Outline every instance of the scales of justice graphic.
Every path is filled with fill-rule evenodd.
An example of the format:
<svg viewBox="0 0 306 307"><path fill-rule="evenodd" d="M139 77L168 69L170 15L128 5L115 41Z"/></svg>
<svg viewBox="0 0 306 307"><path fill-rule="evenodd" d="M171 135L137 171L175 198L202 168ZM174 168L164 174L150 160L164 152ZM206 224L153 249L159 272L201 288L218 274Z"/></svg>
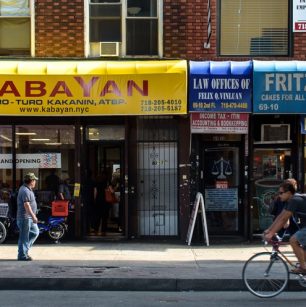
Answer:
<svg viewBox="0 0 306 307"><path fill-rule="evenodd" d="M228 178L225 176L228 176L232 174L232 169L229 162L222 157L217 161L214 160L214 162L211 173L213 175L218 175L217 178L218 179L224 179Z"/></svg>

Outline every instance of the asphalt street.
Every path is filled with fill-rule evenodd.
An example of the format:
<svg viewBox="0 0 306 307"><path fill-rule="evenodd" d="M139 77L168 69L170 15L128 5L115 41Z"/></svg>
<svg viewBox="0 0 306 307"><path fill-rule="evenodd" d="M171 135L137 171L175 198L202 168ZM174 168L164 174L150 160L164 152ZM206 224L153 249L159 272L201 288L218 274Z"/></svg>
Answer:
<svg viewBox="0 0 306 307"><path fill-rule="evenodd" d="M36 291L0 291L0 307L38 307L42 306L47 307L85 307L110 307L123 307L143 307L162 307L166 306L187 307L209 306L216 307L247 307L260 306L266 307L276 306L280 307L297 306L305 306L306 296L305 292L285 292L274 298L268 299L260 299L247 292L174 292L131 292L125 291L121 292L109 291Z"/></svg>

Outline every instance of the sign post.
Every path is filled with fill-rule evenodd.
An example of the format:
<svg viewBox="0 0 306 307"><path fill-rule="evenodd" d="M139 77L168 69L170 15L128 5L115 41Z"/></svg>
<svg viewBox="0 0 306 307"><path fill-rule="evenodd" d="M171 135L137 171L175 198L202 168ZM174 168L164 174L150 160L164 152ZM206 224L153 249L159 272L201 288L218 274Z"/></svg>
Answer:
<svg viewBox="0 0 306 307"><path fill-rule="evenodd" d="M201 218L203 229L203 234L204 242L205 240L207 246L209 246L209 240L207 227L206 214L204 202L204 199L202 193L198 192L196 196L195 202L193 208L190 219L189 226L187 234L186 242L188 243L188 246L190 246L193 234L195 223L199 212L200 214L201 212ZM200 211L199 209L200 206Z"/></svg>

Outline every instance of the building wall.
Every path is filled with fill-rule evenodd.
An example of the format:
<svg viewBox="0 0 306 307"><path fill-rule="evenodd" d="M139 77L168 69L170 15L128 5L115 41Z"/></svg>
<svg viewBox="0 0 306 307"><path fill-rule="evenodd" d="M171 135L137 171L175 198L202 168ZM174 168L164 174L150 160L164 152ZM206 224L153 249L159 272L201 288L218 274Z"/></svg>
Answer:
<svg viewBox="0 0 306 307"><path fill-rule="evenodd" d="M66 0L58 1L48 0L35 1L35 53L36 57L84 57L84 0L79 0L70 1Z"/></svg>
<svg viewBox="0 0 306 307"><path fill-rule="evenodd" d="M198 0L182 0L178 1L164 0L164 57L168 58L177 57L192 60L246 60L251 58L243 57L219 57L217 52L218 30L217 28L218 22L217 0L210 0L211 25L212 31L209 50L204 48L204 44L207 40L208 10L207 4L208 0L204 1ZM255 58L263 60L306 60L306 33L292 33L292 57L275 57Z"/></svg>

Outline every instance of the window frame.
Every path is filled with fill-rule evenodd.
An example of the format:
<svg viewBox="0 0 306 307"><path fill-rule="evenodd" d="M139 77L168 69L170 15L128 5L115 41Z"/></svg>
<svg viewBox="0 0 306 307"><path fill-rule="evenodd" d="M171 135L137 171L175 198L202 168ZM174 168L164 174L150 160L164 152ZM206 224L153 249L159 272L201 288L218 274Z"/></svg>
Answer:
<svg viewBox="0 0 306 307"><path fill-rule="evenodd" d="M121 8L121 36L122 34L120 45L120 53L119 57L124 58L163 58L163 0L157 0L157 8L156 17L148 16L139 16L141 17L128 16L127 9L127 0L120 0ZM126 53L127 48L127 32L126 21L129 19L137 19L135 18L150 20L157 19L157 27L158 31L157 38L157 48L158 50L156 55L130 55ZM91 0L84 0L85 28L85 57L90 58L98 57L90 54L90 8Z"/></svg>
<svg viewBox="0 0 306 307"><path fill-rule="evenodd" d="M25 19L29 18L30 24L30 39L29 50L29 54L18 54L0 55L0 58L10 57L14 56L27 58L30 57L34 57L35 55L35 8L34 1L36 0L28 0L29 2L29 16L25 16L21 15L20 16L16 15L17 16L11 15L0 15L0 19L4 20L9 19Z"/></svg>
<svg viewBox="0 0 306 307"><path fill-rule="evenodd" d="M216 7L218 19L216 23L217 29L216 33L218 38L217 41L217 53L219 57L224 57L228 58L229 57L233 58L237 57L241 58L242 57L255 58L270 57L274 57L276 56L280 58L285 58L293 56L293 41L292 20L293 4L291 0L287 0L288 4L288 14L287 18L288 26L288 51L286 55L274 55L270 54L266 55L259 55L245 54L225 55L221 54L221 4L222 0L218 0L217 3L217 9Z"/></svg>

